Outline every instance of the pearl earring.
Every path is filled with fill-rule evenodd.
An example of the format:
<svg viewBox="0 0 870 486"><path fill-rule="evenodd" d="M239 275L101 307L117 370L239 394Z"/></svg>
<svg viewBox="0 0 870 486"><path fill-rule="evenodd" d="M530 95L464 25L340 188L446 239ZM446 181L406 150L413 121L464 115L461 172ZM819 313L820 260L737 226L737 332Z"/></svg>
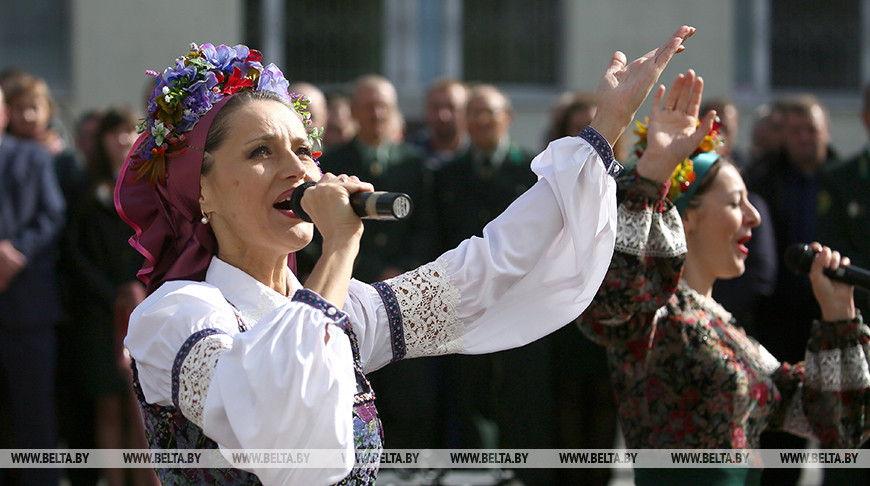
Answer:
<svg viewBox="0 0 870 486"><path fill-rule="evenodd" d="M202 213L201 223L204 224L204 225L209 223L209 220L205 213Z"/></svg>

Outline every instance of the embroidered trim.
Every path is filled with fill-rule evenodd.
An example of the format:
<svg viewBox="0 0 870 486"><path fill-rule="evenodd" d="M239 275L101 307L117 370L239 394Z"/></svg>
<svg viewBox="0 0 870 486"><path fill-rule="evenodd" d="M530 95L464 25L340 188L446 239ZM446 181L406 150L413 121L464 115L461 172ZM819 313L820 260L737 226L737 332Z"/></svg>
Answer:
<svg viewBox="0 0 870 486"><path fill-rule="evenodd" d="M391 338L391 346L393 354L392 361L400 360L404 358L407 352L402 327L402 320L401 311L395 294L390 286L384 282L375 282L372 285L378 293L383 301L388 318Z"/></svg>
<svg viewBox="0 0 870 486"><path fill-rule="evenodd" d="M782 427L783 431L808 439L817 439L803 409L803 383L799 383L785 414Z"/></svg>
<svg viewBox="0 0 870 486"><path fill-rule="evenodd" d="M404 340L406 347L406 358L457 353L462 351L462 335L465 325L458 317L457 309L461 298L459 291L451 284L444 264L437 260L415 270L408 272L386 281L396 297L401 312Z"/></svg>
<svg viewBox="0 0 870 486"><path fill-rule="evenodd" d="M196 332L187 338L178 351L174 360L171 374L172 396L172 401L176 408L180 409L179 403L180 375L184 362L194 346L201 340L210 336L217 334L226 334L222 331L214 328L207 328Z"/></svg>
<svg viewBox="0 0 870 486"><path fill-rule="evenodd" d="M324 315L336 322L336 324L343 328L347 327L348 316L343 311L333 305L311 290L305 289L299 289L293 294L292 301L304 303L316 308L323 312Z"/></svg>
<svg viewBox="0 0 870 486"><path fill-rule="evenodd" d="M315 293L307 289L300 289L295 292L292 300L310 305L322 311L324 315L333 320L335 325L342 329L347 336L350 342L353 356L353 365L357 382L363 392L354 394L354 404L360 404L374 400L375 396L370 383L363 371L360 365L360 358L358 340L350 325L348 315Z"/></svg>
<svg viewBox="0 0 870 486"><path fill-rule="evenodd" d="M203 414L205 399L219 359L224 352L232 347L232 339L227 334L217 334L201 339L192 347L179 372L179 389L177 395L176 407L192 422L203 428Z"/></svg>
<svg viewBox="0 0 870 486"><path fill-rule="evenodd" d="M805 382L807 387L820 390L824 392L835 392L859 390L870 388L870 369L867 362L867 351L861 344L845 349L822 350L817 353L807 352L805 362Z"/></svg>
<svg viewBox="0 0 870 486"><path fill-rule="evenodd" d="M678 212L672 208L663 213L656 213L650 209L640 212L630 211L623 206L619 204L617 218L617 230L615 245L615 251L642 257L651 257L670 258L684 254L687 250L685 236Z"/></svg>
<svg viewBox="0 0 870 486"><path fill-rule="evenodd" d="M608 174L614 178L618 177L624 169L620 163L615 160L612 149L609 143L598 131L591 127L585 127L578 136L585 140L595 149L603 163Z"/></svg>

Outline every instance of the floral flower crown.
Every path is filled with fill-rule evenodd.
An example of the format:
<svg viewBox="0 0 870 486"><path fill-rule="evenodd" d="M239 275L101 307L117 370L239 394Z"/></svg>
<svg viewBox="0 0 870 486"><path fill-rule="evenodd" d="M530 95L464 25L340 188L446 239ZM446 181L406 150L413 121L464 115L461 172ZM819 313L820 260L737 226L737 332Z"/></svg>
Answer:
<svg viewBox="0 0 870 486"><path fill-rule="evenodd" d="M688 191L697 178L702 178L709 166L708 164L700 174L696 173L694 161L702 154L710 154L723 144L724 140L720 137L719 132L721 125L720 119L716 117L711 130L704 138L699 147L676 167L670 179L670 187L667 196L670 201L675 202ZM648 118L644 118L644 122L636 122L637 128L633 131L639 138L630 157L635 161L641 157L647 146Z"/></svg>
<svg viewBox="0 0 870 486"><path fill-rule="evenodd" d="M205 44L201 46L191 44L189 54L178 59L174 67L170 66L162 74L151 70L145 72L156 78L157 82L150 99L145 119L138 126L138 132L148 134L139 146L138 151L131 155L131 168L136 171L136 180L147 178L153 188L157 183L166 184L166 158L180 155L188 149L184 134L192 130L201 117L225 97L243 91L260 90L274 92L288 100L304 122L310 138L315 142L322 135L322 128L313 127L307 107L310 100L302 95L288 92L289 83L274 63L264 67L261 63L262 57L260 52L242 45L234 46ZM315 158L321 154L315 152Z"/></svg>

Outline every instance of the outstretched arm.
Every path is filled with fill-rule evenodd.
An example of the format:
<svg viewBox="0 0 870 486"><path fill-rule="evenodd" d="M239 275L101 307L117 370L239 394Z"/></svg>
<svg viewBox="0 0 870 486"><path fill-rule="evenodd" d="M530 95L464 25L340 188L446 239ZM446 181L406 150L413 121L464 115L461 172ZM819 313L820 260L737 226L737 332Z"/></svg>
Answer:
<svg viewBox="0 0 870 486"><path fill-rule="evenodd" d="M614 54L607 69L596 90L597 112L590 125L606 138L612 146L630 123L639 108L674 54L684 49L683 42L695 32L695 27L682 26L660 47L649 52L627 65L625 55L619 51Z"/></svg>
<svg viewBox="0 0 870 486"><path fill-rule="evenodd" d="M619 207L615 251L606 277L590 307L578 322L582 330L595 341L606 345L619 344L648 335L655 314L673 295L680 278L686 249L683 230L677 210L664 199L668 191L665 184L676 166L697 148L712 126L714 114L709 114L699 123L698 116L704 82L691 70L677 76L666 96L664 85L655 90L648 127L646 148L637 165L636 176L630 174L619 181L623 189Z"/></svg>

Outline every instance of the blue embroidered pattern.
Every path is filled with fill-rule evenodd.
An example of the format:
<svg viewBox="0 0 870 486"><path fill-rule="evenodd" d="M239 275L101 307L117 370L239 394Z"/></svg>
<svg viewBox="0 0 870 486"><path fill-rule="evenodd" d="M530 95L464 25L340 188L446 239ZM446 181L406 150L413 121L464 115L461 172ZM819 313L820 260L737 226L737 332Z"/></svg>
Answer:
<svg viewBox="0 0 870 486"><path fill-rule="evenodd" d="M337 322L343 329L347 324L347 315L341 310L334 306L330 303L314 292L307 289L299 289L293 294L292 301L304 303L321 310L325 316Z"/></svg>
<svg viewBox="0 0 870 486"><path fill-rule="evenodd" d="M403 359L406 354L406 348L403 331L403 322L399 305L393 289L386 282L376 282L371 284L379 294L384 304L389 323L391 339L391 346L393 353L393 357L391 361L397 361Z"/></svg>
<svg viewBox="0 0 870 486"><path fill-rule="evenodd" d="M586 127L578 136L587 141L596 151L599 155L609 175L615 179L624 169L619 162L615 160L611 146L603 136L592 127Z"/></svg>

